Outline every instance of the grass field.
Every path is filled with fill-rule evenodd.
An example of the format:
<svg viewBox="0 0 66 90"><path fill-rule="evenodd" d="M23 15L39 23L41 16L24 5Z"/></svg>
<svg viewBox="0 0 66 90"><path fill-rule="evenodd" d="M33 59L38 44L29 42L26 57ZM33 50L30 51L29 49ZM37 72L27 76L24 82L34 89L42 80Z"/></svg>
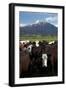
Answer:
<svg viewBox="0 0 66 90"><path fill-rule="evenodd" d="M30 35L22 35L20 38L20 40L27 40L32 41L32 42L37 40L42 41L43 40L48 41L48 42L57 40L57 36L48 36L36 35L28 36Z"/></svg>

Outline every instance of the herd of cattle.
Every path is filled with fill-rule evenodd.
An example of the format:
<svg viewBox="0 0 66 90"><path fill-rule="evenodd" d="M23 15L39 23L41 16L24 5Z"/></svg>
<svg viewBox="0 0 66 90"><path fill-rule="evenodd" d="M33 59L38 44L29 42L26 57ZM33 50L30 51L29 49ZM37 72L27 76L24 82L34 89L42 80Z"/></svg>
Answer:
<svg viewBox="0 0 66 90"><path fill-rule="evenodd" d="M57 52L58 48L57 50L58 45L56 44L58 44L57 41L48 42L46 41L38 41L32 42L28 40L26 41L20 41L19 44L20 58L20 78L25 77L31 77L46 76L56 76L58 72L58 60L57 56L58 50Z"/></svg>

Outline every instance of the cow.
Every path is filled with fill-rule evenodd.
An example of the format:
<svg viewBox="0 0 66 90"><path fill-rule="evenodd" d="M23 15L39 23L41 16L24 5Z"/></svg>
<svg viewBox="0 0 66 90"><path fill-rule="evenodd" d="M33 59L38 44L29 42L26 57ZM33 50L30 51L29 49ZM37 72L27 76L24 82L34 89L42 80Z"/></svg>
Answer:
<svg viewBox="0 0 66 90"><path fill-rule="evenodd" d="M52 41L47 44L54 44L55 41Z"/></svg>
<svg viewBox="0 0 66 90"><path fill-rule="evenodd" d="M40 72L41 64L42 66L42 61L41 58L42 60L41 55L42 55L41 51L41 47L40 46L36 46L36 44L33 44L31 54L32 67L32 70L31 71L35 73L39 73Z"/></svg>
<svg viewBox="0 0 66 90"><path fill-rule="evenodd" d="M32 75L35 75L36 73L39 74L37 73L41 74L42 73L44 75L57 75L57 71L58 73L57 68L58 64L57 55L57 41L53 41L48 43L49 42L42 40L44 41L40 41L36 40L38 41L32 42L30 41L21 43L20 41L20 47L19 45L20 49L20 76L24 75L22 76L24 76L29 73L28 77L30 75L34 76Z"/></svg>
<svg viewBox="0 0 66 90"><path fill-rule="evenodd" d="M45 49L46 52L49 57L50 55L50 58L48 58L48 63L49 61L48 65L49 63L48 67L49 69L49 65L51 67L50 70L52 74L53 75L57 74L57 66L58 62L57 57L57 45L55 44L51 44L53 45L47 45Z"/></svg>
<svg viewBox="0 0 66 90"><path fill-rule="evenodd" d="M22 49L22 51L20 51L20 76L21 78L23 74L24 75L28 73L29 71L29 67L31 63L30 57L29 54L26 49Z"/></svg>

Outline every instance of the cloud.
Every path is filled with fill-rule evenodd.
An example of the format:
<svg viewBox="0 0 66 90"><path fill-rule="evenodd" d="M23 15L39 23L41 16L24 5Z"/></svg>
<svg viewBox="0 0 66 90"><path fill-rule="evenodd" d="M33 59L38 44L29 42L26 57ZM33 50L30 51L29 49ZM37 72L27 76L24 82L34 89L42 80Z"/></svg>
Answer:
<svg viewBox="0 0 66 90"><path fill-rule="evenodd" d="M58 18L54 17L48 17L47 16L46 21L52 21L52 22L56 20Z"/></svg>
<svg viewBox="0 0 66 90"><path fill-rule="evenodd" d="M27 26L27 24L20 24L20 28L21 27Z"/></svg>
<svg viewBox="0 0 66 90"><path fill-rule="evenodd" d="M40 22L40 20L36 20L35 22L36 24Z"/></svg>
<svg viewBox="0 0 66 90"><path fill-rule="evenodd" d="M58 26L58 19L55 15L55 17L47 17L45 20L50 23L56 26Z"/></svg>
<svg viewBox="0 0 66 90"><path fill-rule="evenodd" d="M34 24L36 24L42 22L46 22L46 20L36 20Z"/></svg>

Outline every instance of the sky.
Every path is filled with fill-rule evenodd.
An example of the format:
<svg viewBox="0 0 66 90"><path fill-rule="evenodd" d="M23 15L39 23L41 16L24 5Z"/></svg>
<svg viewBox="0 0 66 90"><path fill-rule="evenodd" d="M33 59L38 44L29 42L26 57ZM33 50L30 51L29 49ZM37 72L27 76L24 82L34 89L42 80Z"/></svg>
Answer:
<svg viewBox="0 0 66 90"><path fill-rule="evenodd" d="M47 22L52 24L56 26L58 26L58 14L57 13L53 13L41 12L21 12L23 11L19 12L19 22L20 26L24 26L33 24L41 22Z"/></svg>

